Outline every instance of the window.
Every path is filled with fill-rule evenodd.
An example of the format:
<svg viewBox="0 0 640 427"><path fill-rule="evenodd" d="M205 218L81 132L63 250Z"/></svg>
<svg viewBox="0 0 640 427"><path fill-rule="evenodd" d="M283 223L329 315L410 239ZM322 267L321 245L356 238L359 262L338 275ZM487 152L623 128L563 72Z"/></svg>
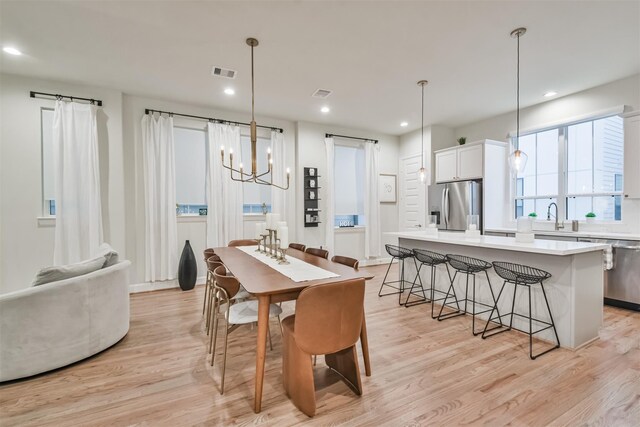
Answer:
<svg viewBox="0 0 640 427"><path fill-rule="evenodd" d="M334 225L339 226L364 225L364 190L365 160L364 149L360 147L336 145L334 151L334 187L340 191L334 191L335 197L335 212Z"/></svg>
<svg viewBox="0 0 640 427"><path fill-rule="evenodd" d="M587 213L594 212L600 220L621 221L621 197L623 177L623 119L617 115L605 118L573 124L526 135L520 137L520 147L529 157L525 170L515 178L515 217L522 216L534 212L541 218L546 218L549 204L554 202L558 204L559 215L568 220L583 219Z"/></svg>
<svg viewBox="0 0 640 427"><path fill-rule="evenodd" d="M198 129L175 127L174 132L176 187L176 194L177 212L181 215L199 215L205 213L207 206L205 194L206 176L206 133L204 129Z"/></svg>
<svg viewBox="0 0 640 427"><path fill-rule="evenodd" d="M42 152L42 174L43 216L56 216L55 203L55 171L53 153L53 122L54 110L50 109L41 109L41 130Z"/></svg>
<svg viewBox="0 0 640 427"><path fill-rule="evenodd" d="M243 214L263 214L263 209L267 212L271 212L271 186L261 185L254 183L243 183L243 196L244 200L243 209ZM258 138L256 147L257 153L256 157L258 174L268 170L267 150L271 147L271 139L262 138ZM249 136L241 136L242 161L246 172L251 170L251 141ZM271 172L261 178L269 182L271 178Z"/></svg>

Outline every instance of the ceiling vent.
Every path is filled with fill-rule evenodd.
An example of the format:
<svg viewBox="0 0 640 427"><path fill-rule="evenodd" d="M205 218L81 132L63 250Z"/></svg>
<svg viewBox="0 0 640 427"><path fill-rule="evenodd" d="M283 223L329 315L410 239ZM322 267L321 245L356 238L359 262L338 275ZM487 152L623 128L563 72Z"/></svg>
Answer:
<svg viewBox="0 0 640 427"><path fill-rule="evenodd" d="M321 89L317 89L312 95L312 97L318 98L322 98L322 99L326 98L331 95L332 91L331 90Z"/></svg>
<svg viewBox="0 0 640 427"><path fill-rule="evenodd" d="M215 66L213 66L212 69L211 74L214 76L222 77L232 79L234 79L236 75L236 71Z"/></svg>

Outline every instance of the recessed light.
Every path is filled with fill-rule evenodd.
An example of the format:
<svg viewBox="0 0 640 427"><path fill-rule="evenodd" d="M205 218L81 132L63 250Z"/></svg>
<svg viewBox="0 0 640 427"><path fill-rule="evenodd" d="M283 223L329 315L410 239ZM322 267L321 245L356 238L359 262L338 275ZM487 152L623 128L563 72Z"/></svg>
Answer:
<svg viewBox="0 0 640 427"><path fill-rule="evenodd" d="M330 108L326 106L322 107L320 111L323 113L328 113L330 112Z"/></svg>
<svg viewBox="0 0 640 427"><path fill-rule="evenodd" d="M544 97L551 97L557 95L557 92L553 91L549 91L544 94Z"/></svg>
<svg viewBox="0 0 640 427"><path fill-rule="evenodd" d="M22 52L17 49L13 47L5 47L4 46L3 51L9 54L17 56L22 55Z"/></svg>
<svg viewBox="0 0 640 427"><path fill-rule="evenodd" d="M235 94L235 90L232 88L226 88L225 90L224 88L224 93L228 95L233 95Z"/></svg>
<svg viewBox="0 0 640 427"><path fill-rule="evenodd" d="M401 128L402 127L406 127L408 126L408 122L404 121L400 123Z"/></svg>

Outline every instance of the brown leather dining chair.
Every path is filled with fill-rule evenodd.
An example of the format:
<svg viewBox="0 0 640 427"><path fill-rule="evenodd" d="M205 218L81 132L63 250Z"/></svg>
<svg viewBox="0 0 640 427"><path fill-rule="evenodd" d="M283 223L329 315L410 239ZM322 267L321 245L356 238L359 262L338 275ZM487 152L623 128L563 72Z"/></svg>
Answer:
<svg viewBox="0 0 640 427"><path fill-rule="evenodd" d="M214 296L213 287L214 289L214 272L216 268L223 265L221 259L216 255L212 255L206 259L207 269L207 279L205 283L205 305L206 309L205 316L205 323L206 333L209 334L210 328L211 307Z"/></svg>
<svg viewBox="0 0 640 427"><path fill-rule="evenodd" d="M237 240L232 240L228 243L227 247L251 246L255 246L259 244L258 240L252 239L241 239Z"/></svg>
<svg viewBox="0 0 640 427"><path fill-rule="evenodd" d="M297 243L290 243L289 246L289 248L298 250L304 252L306 248L307 247L303 244Z"/></svg>
<svg viewBox="0 0 640 427"><path fill-rule="evenodd" d="M209 270L207 270L207 272L205 284L205 292L203 304L203 310L202 312L204 317L207 307L208 297L210 282L212 275L211 275ZM214 249L212 248L208 248L203 251L205 264L207 262L208 258L214 255L215 255Z"/></svg>
<svg viewBox="0 0 640 427"><path fill-rule="evenodd" d="M358 395L362 395L362 387L357 355L356 344L360 336L363 314L365 280L361 278L332 283L311 286L301 291L296 304L296 314L288 317L282 321L283 337L283 380L285 391L297 408L310 417L314 416L316 411L315 388L311 355L325 355L325 361L330 368L338 373L351 389Z"/></svg>
<svg viewBox="0 0 640 427"><path fill-rule="evenodd" d="M326 259L328 259L329 252L326 250L319 248L306 248L305 252L312 255L320 257Z"/></svg>
<svg viewBox="0 0 640 427"><path fill-rule="evenodd" d="M342 256L336 255L331 258L331 261L334 262L344 265L348 266L356 270L358 270L359 265L359 261L353 258Z"/></svg>

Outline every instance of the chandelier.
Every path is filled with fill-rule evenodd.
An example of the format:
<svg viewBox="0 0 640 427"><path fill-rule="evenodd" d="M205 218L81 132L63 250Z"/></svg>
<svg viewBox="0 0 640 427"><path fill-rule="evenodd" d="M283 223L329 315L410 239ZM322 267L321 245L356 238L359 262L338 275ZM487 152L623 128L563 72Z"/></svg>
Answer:
<svg viewBox="0 0 640 427"><path fill-rule="evenodd" d="M242 182L251 182L263 185L268 185L285 190L289 189L290 173L290 169L286 168L286 186L277 185L273 183L273 174L272 172L273 160L270 147L267 151L267 162L268 166L266 172L258 173L257 168L257 125L255 121L254 110L254 47L259 44L258 40L254 38L247 38L246 42L251 48L251 94L252 98L251 107L250 138L251 142L251 173L245 172L241 162L236 170L233 165L233 148L229 152L229 165L225 164L225 158L224 145L221 149L221 156L222 166L230 171L231 180ZM271 173L269 180L262 178ZM285 159L279 159L280 162Z"/></svg>

